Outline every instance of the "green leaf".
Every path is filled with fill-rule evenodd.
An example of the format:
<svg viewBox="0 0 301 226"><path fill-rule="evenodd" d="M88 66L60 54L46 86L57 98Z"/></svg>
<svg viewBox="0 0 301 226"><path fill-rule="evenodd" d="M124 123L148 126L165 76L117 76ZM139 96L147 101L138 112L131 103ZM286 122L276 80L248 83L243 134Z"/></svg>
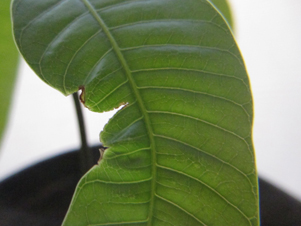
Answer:
<svg viewBox="0 0 301 226"><path fill-rule="evenodd" d="M10 0L1 0L0 5L0 19L1 23L0 36L0 92L1 99L0 104L0 142L6 124L9 107L12 93L16 75L18 59L18 52L14 43L12 33L10 13Z"/></svg>
<svg viewBox="0 0 301 226"><path fill-rule="evenodd" d="M213 4L220 12L224 17L228 23L232 30L234 30L234 24L232 16L231 9L227 0L210 0Z"/></svg>
<svg viewBox="0 0 301 226"><path fill-rule="evenodd" d="M67 226L92 225L133 225L142 226L177 225L181 226L208 225L258 225L258 189L252 141L252 100L249 83L244 64L231 32L224 20L212 5L205 0L44 0L15 0L13 6L14 30L17 44L28 63L43 80L66 95L82 89L81 99L91 111L103 112L124 105L105 127L101 135L101 141L110 148L105 151L103 159L84 176L79 183L63 225Z"/></svg>

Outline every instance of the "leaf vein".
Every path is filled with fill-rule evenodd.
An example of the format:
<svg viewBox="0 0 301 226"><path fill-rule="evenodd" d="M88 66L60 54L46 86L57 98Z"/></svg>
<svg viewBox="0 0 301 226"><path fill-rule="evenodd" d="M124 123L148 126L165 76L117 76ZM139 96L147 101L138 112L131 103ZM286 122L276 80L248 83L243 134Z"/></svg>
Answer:
<svg viewBox="0 0 301 226"><path fill-rule="evenodd" d="M162 200L176 207L181 210L181 211L185 213L189 216L193 218L200 223L205 226L207 225L205 224L199 219L191 213L190 213L186 210L180 206L173 202L157 194L156 193L156 197L157 197Z"/></svg>
<svg viewBox="0 0 301 226"><path fill-rule="evenodd" d="M125 80L125 81L121 83L109 92L101 99L93 105L91 106L92 108L96 106L97 105L98 105L102 102L109 96L113 93L118 89L127 83L128 83L128 80Z"/></svg>
<svg viewBox="0 0 301 226"><path fill-rule="evenodd" d="M107 50L99 59L93 66L86 77L84 81L84 84L88 83L89 81L93 79L94 78L90 78L92 75L93 70L97 67L97 66L104 58L106 56L112 51L112 48L111 48ZM114 70L114 71L108 74L109 76L112 73L113 73L120 69L120 68L116 70ZM104 79L107 75L106 76L101 78L102 79Z"/></svg>
<svg viewBox="0 0 301 226"><path fill-rule="evenodd" d="M153 179L152 178L152 177L144 179L143 180L133 181L109 181L97 179L89 181L90 182L85 182L82 187L79 188L82 188L87 185L95 183L112 184L118 184L122 185L125 184L123 185L130 184L135 184L147 182Z"/></svg>
<svg viewBox="0 0 301 226"><path fill-rule="evenodd" d="M246 215L239 207L232 203L225 197L217 191L212 187L206 183L202 181L201 180L183 172L167 167L163 166L157 164L157 167L171 171L182 175L192 179L202 184L217 195L228 204L238 211L249 223L251 225L252 225L249 218Z"/></svg>
<svg viewBox="0 0 301 226"><path fill-rule="evenodd" d="M92 4L87 0L81 0L87 8L91 15L98 23L104 32L107 36L120 62L124 69L125 74L128 78L129 84L132 89L137 100L139 106L144 117L145 122L148 133L148 136L150 140L152 153L152 172L153 178L151 186L151 197L154 197L154 193L156 185L155 181L156 177L156 171L157 169L154 163L156 162L156 154L154 149L155 145L151 123L145 107L143 101L136 84L132 76L132 73L115 39L109 30L107 26ZM149 209L149 216L153 215L154 202L154 198L151 198L151 201ZM147 225L152 226L152 220L150 217Z"/></svg>
<svg viewBox="0 0 301 226"><path fill-rule="evenodd" d="M110 222L106 223L94 224L90 224L87 226L102 226L117 225L132 224L146 223L148 220L147 218L146 220L136 221L120 222Z"/></svg>
<svg viewBox="0 0 301 226"><path fill-rule="evenodd" d="M174 115L186 118L192 119L197 121L202 122L206 124L216 128L225 132L231 134L236 137L243 141L247 146L250 150L249 145L245 139L246 138L244 138L236 133L227 129L217 125L208 121L201 119L188 115L183 114L174 112L162 111L148 111L150 110L146 111L149 113L156 114L167 114Z"/></svg>
<svg viewBox="0 0 301 226"><path fill-rule="evenodd" d="M60 6L60 4L65 0L61 0L59 1L50 7L43 11L38 15L28 22L21 30L19 39L20 47L21 51L23 49L22 42L23 32L34 22L44 15L48 12L52 11L54 9L59 6Z"/></svg>
<svg viewBox="0 0 301 226"><path fill-rule="evenodd" d="M229 54L234 57L238 61L241 66L243 66L242 62L241 61L236 54L235 54L228 50L230 49L224 49L215 47L207 46L194 45L182 44L171 44L168 43L164 44L149 44L138 46L127 47L121 48L122 51L126 51L138 49L153 47L186 47L200 49L205 49L214 50L222 52L225 52Z"/></svg>
<svg viewBox="0 0 301 226"><path fill-rule="evenodd" d="M156 86L139 86L138 89L160 89L173 90L177 90L189 92L199 94L216 98L232 103L242 108L247 116L248 117L250 117L249 113L247 111L242 104L239 103L235 101L228 98L227 98L220 96L209 93L199 91L190 89L174 87L170 87Z"/></svg>
<svg viewBox="0 0 301 226"><path fill-rule="evenodd" d="M204 23L211 24L227 32L227 30L226 30L219 25L211 21L202 20L184 19L160 19L156 20L147 20L135 22L124 24L116 26L110 28L110 30L114 30L126 27L138 25L143 24L147 24L167 22L173 23L175 22L179 22L184 23L182 22L197 23Z"/></svg>
<svg viewBox="0 0 301 226"><path fill-rule="evenodd" d="M208 71L202 70L201 69L187 68L169 67L163 67L161 68L147 68L132 70L132 73L134 73L148 71L157 71L172 70L187 71L198 72L210 74L217 76L226 77L236 79L244 83L245 86L248 87L244 80L238 77L233 76L225 74Z"/></svg>
<svg viewBox="0 0 301 226"><path fill-rule="evenodd" d="M39 60L39 65L40 73L45 80L47 81L47 80L43 72L42 67L42 62L44 58L45 55L51 46L68 28L82 17L88 13L83 13L76 17L71 21L57 34L54 37L49 43L42 54ZM66 88L63 84L63 87L66 95Z"/></svg>
<svg viewBox="0 0 301 226"><path fill-rule="evenodd" d="M128 152L121 154L116 154L115 156L111 157L107 157L104 159L109 160L110 160L124 156L126 156L142 151L146 150L150 150L150 147L148 147L144 148L138 149L134 151Z"/></svg>
<svg viewBox="0 0 301 226"><path fill-rule="evenodd" d="M174 138L168 137L161 135L156 135L154 136L159 137L165 139L171 140L175 142L180 143L184 145L194 149L211 157L226 165L227 165L232 168L243 176L247 179L251 187L253 186L249 178L246 173L245 173L235 166L234 165L227 162L214 155L207 152L194 146L187 143ZM158 153L161 154L163 153Z"/></svg>
<svg viewBox="0 0 301 226"><path fill-rule="evenodd" d="M126 1L119 3L115 4L117 3L101 8L97 9L96 12L102 12L107 10L110 9L117 7L119 7L123 5L127 5L127 4L139 1L142 1L140 0L126 0Z"/></svg>
<svg viewBox="0 0 301 226"><path fill-rule="evenodd" d="M66 77L69 69L74 59L77 55L84 47L86 45L98 34L102 31L98 31L91 36L84 42L83 43L74 53L69 62L65 70L65 72L63 76L63 87L66 87ZM66 88L64 88L65 94L66 92Z"/></svg>

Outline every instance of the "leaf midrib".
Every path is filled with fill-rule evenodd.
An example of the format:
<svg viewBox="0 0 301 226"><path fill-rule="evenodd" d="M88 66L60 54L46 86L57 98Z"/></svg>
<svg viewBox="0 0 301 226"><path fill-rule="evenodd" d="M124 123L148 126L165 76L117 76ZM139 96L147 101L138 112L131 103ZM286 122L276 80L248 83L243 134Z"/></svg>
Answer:
<svg viewBox="0 0 301 226"><path fill-rule="evenodd" d="M156 185L156 176L157 172L156 161L156 153L154 149L155 143L152 129L150 120L142 99L136 84L133 78L132 73L115 39L111 33L103 20L97 12L93 5L87 0L81 0L86 7L94 18L98 23L106 35L109 40L118 59L123 67L124 70L132 90L133 91L144 119L146 127L150 141L152 168L152 173L151 194L150 205L149 209L148 218L148 226L152 226L152 218L154 206L155 191Z"/></svg>

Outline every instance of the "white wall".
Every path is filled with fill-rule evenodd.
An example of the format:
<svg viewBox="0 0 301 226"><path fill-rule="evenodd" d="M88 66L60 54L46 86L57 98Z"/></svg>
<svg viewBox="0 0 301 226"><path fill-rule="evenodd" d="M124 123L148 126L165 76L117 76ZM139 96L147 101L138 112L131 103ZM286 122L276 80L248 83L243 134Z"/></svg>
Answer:
<svg viewBox="0 0 301 226"><path fill-rule="evenodd" d="M255 107L254 140L256 151L258 172L261 176L275 183L287 191L301 199L301 147L299 141L301 141L301 12L301 0L230 0L234 12L236 25L236 36L248 70L252 87Z"/></svg>

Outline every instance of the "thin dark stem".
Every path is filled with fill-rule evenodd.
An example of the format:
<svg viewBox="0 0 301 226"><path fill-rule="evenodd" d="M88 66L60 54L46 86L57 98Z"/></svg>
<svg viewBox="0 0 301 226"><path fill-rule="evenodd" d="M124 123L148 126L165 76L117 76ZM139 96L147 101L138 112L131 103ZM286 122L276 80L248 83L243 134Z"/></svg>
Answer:
<svg viewBox="0 0 301 226"><path fill-rule="evenodd" d="M93 158L92 153L88 145L86 135L85 125L83 116L82 111L81 105L79 99L78 93L77 92L73 94L73 98L76 110L79 128L80 130L81 143L80 156L80 163L81 173L83 174L87 172L91 167L93 164Z"/></svg>

